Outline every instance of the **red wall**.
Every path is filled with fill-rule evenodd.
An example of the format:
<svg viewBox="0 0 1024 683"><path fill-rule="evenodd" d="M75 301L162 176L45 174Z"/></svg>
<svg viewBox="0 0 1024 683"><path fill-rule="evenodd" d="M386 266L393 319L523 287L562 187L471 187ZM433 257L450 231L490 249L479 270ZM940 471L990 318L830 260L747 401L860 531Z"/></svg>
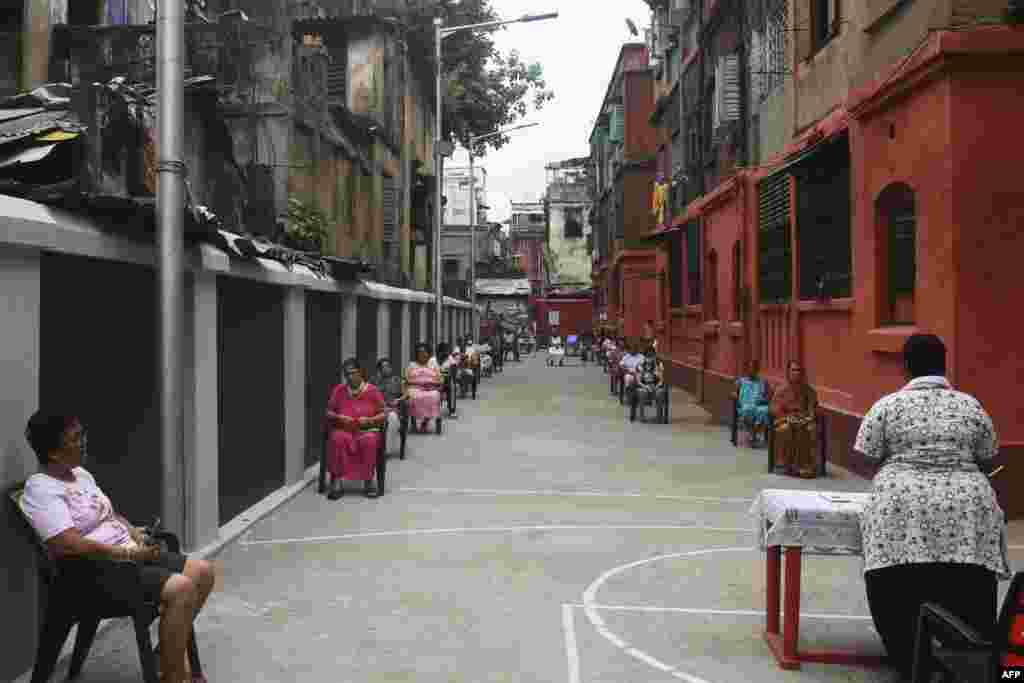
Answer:
<svg viewBox="0 0 1024 683"><path fill-rule="evenodd" d="M1002 444L1001 459L1024 454L1024 402L1018 398L1024 382L1024 353L1020 349L1024 320L1019 313L1024 287L1019 271L1024 259L1024 193L1019 167L1024 147L1012 134L1024 114L1024 33L996 30L941 35L933 40L958 42L951 54L990 50L992 56L940 57L947 70L914 83L900 97L861 99L849 124L851 164L853 297L823 302L798 300L798 244L794 243L793 304L759 305L757 286L757 179L765 173L741 174L737 194L702 208L705 275L709 249L718 253L718 308L685 307L660 314L662 349L671 360L725 380L739 372L748 353L759 358L769 381L781 381L784 363L792 357L801 360L831 417L830 458L844 465L848 460L858 419L877 399L905 384L900 352L905 339L916 331L939 334L949 348L950 378L956 386L978 397L992 416ZM887 186L900 181L915 190L917 221L917 271L914 326L883 326L885 228L876 210L876 199ZM746 320L733 322L733 243L742 238L745 278L751 301ZM1024 497L1012 493L1024 485L1024 469L1009 467L995 482L1004 506L1015 516L1024 512ZM668 244L663 242L652 268L668 270ZM1012 40L1018 43L1013 50L986 48L985 43Z"/></svg>
<svg viewBox="0 0 1024 683"><path fill-rule="evenodd" d="M625 132L624 151L626 160L635 160L655 155L657 150L659 131L650 124L649 120L654 110L655 102L653 77L650 72L644 71L624 72L623 79L624 101L626 106L625 117Z"/></svg>
<svg viewBox="0 0 1024 683"><path fill-rule="evenodd" d="M558 330L563 339L573 334L580 335L592 332L594 315L592 299L537 299L538 330L540 335L545 336L552 334L548 322L548 312L554 310L559 311L559 321Z"/></svg>
<svg viewBox="0 0 1024 683"><path fill-rule="evenodd" d="M955 318L957 339L956 384L979 397L992 416L1003 446L1024 447L1024 400L1020 400L1024 379L1024 319L1021 315L1024 287L1020 269L1024 259L1024 182L1020 176L1024 148L1016 130L1024 118L1024 55L1013 61L998 58L959 75L952 83L950 112L953 143L952 181L957 188L952 201L952 224L960 229L955 249L959 266ZM1016 87L1007 87L1008 77L1016 81Z"/></svg>

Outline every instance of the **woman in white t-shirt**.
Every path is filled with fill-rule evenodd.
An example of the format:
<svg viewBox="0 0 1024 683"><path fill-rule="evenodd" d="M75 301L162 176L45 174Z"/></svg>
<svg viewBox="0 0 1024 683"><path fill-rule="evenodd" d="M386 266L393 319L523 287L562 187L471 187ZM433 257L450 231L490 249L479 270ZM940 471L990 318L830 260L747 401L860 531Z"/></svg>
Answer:
<svg viewBox="0 0 1024 683"><path fill-rule="evenodd" d="M143 533L118 514L91 474L82 467L86 431L78 419L70 415L38 411L29 420L25 435L40 462L40 472L27 478L21 503L22 509L53 557L61 566L66 580L76 583L71 593L100 592L107 600L133 606L145 601L161 604L160 631L162 681L177 683L187 680L185 656L193 621L216 583L213 564L200 560L191 560L180 554L162 552L158 546L144 545ZM195 673L192 681L206 681L201 674Z"/></svg>

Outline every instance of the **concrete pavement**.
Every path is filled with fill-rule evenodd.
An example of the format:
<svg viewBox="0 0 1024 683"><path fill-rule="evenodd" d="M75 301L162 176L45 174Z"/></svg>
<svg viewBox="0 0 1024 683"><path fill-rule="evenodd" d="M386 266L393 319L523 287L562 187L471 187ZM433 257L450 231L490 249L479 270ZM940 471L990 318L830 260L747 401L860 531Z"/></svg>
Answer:
<svg viewBox="0 0 1024 683"><path fill-rule="evenodd" d="M631 423L607 390L607 377L596 366L547 368L540 353L482 383L479 400L459 402L460 419L449 422L444 436L410 436L408 459L389 464L389 493L374 501L354 493L332 503L309 487L220 553L225 578L198 622L201 653L210 681L496 682L622 683L649 682L731 683L735 681L891 681L888 673L836 666L806 665L800 672L779 671L760 637L764 603L764 556L755 550L749 503L762 487L866 490L870 483L848 476L808 482L766 474L766 452L732 448L725 432L682 392L674 392L671 425ZM802 645L839 646L880 653L881 647L870 625L858 558L810 558L804 561ZM83 683L139 680L138 666L130 631L120 627L109 630L84 668ZM1015 565L1024 565L1024 550L1013 550Z"/></svg>

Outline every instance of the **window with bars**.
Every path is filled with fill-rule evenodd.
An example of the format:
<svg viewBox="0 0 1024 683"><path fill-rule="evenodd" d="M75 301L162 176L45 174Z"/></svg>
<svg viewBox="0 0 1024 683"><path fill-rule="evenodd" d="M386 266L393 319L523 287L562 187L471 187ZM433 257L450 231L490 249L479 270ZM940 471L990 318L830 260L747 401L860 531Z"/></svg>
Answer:
<svg viewBox="0 0 1024 683"><path fill-rule="evenodd" d="M812 156L792 173L797 179L796 203L797 238L799 242L799 292L801 300L821 300L850 297L852 293L851 203L849 153L845 135Z"/></svg>
<svg viewBox="0 0 1024 683"><path fill-rule="evenodd" d="M904 183L896 183L886 187L876 201L876 209L885 251L885 285L882 299L885 303L881 324L891 325L912 324L915 320L914 306L916 278L916 199L913 190Z"/></svg>
<svg viewBox="0 0 1024 683"><path fill-rule="evenodd" d="M701 276L702 260L700 221L695 220L687 223L685 229L686 237L688 303L690 305L700 305L703 297Z"/></svg>
<svg viewBox="0 0 1024 683"><path fill-rule="evenodd" d="M715 65L714 88L714 97L712 103L712 121L711 126L712 132L716 132L725 124L738 120L740 107L739 88L739 58L737 54L721 55L717 60Z"/></svg>
<svg viewBox="0 0 1024 683"><path fill-rule="evenodd" d="M792 276L791 249L791 229L789 217L790 202L789 197L789 175L785 173L777 173L762 180L759 185L758 278L759 298L761 303L779 303L791 300Z"/></svg>
<svg viewBox="0 0 1024 683"><path fill-rule="evenodd" d="M788 29L787 23L787 0L754 0L750 6L748 18L750 29L748 36L748 65L750 76L750 86L751 102L758 103L773 93L781 86L788 71L786 57Z"/></svg>

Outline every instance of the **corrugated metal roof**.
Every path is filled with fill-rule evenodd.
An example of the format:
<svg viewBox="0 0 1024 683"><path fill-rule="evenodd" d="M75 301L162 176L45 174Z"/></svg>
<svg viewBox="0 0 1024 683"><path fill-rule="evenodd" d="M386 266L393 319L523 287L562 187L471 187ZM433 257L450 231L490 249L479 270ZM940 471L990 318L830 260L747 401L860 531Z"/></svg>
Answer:
<svg viewBox="0 0 1024 683"><path fill-rule="evenodd" d="M529 296L531 292L531 288L529 279L499 279L495 278L489 279L482 279L478 278L476 281L476 291L478 295L505 296Z"/></svg>
<svg viewBox="0 0 1024 683"><path fill-rule="evenodd" d="M76 116L69 110L51 110L0 122L0 144L6 144L29 137L55 130L62 130L72 132L83 132L87 129L78 121Z"/></svg>

